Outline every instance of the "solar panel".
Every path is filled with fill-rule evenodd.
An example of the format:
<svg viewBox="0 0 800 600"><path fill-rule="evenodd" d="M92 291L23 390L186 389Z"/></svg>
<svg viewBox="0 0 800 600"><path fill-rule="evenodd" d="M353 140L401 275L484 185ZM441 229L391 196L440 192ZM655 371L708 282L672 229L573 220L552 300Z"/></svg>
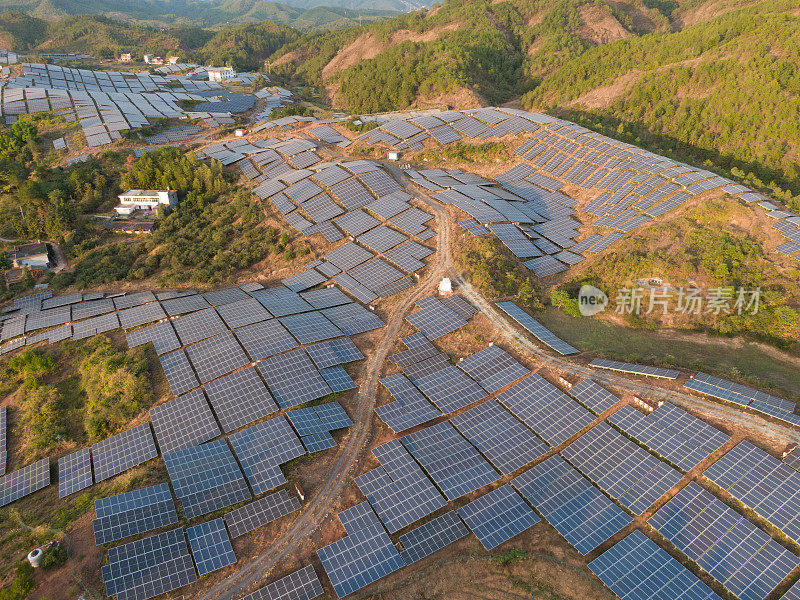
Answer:
<svg viewBox="0 0 800 600"><path fill-rule="evenodd" d="M242 598L242 600L310 600L323 594L324 590L318 579L313 566L308 565L274 582L267 585Z"/></svg>
<svg viewBox="0 0 800 600"><path fill-rule="evenodd" d="M384 225L380 226L364 233L358 237L358 242L378 253L385 252L407 240L407 236Z"/></svg>
<svg viewBox="0 0 800 600"><path fill-rule="evenodd" d="M317 553L338 597L342 598L391 573L404 566L403 561L390 539L382 527L374 525L358 531L318 550Z"/></svg>
<svg viewBox="0 0 800 600"><path fill-rule="evenodd" d="M616 405L621 399L614 395L598 384L587 378L575 385L569 390L569 394L577 399L583 404L598 414L602 413Z"/></svg>
<svg viewBox="0 0 800 600"><path fill-rule="evenodd" d="M581 553L585 555L631 522L632 518L604 495L576 470L559 456L554 455L518 476L511 483L550 523L563 537Z"/></svg>
<svg viewBox="0 0 800 600"><path fill-rule="evenodd" d="M568 355L578 353L577 349L560 339L512 302L497 302L497 307L504 311L507 315L518 323L537 338L557 352L562 355Z"/></svg>
<svg viewBox="0 0 800 600"><path fill-rule="evenodd" d="M198 446L192 446L162 455L175 493L180 501L186 518L197 517L251 498L247 484L225 440L214 440Z"/></svg>
<svg viewBox="0 0 800 600"><path fill-rule="evenodd" d="M313 408L321 422L323 423L327 430L331 431L352 426L353 422L347 414L339 402L330 402L328 403L315 405Z"/></svg>
<svg viewBox="0 0 800 600"><path fill-rule="evenodd" d="M330 287L322 289L309 291L301 294L302 297L313 306L313 308L319 310L350 303L351 301L342 291L335 287ZM321 265L315 267L320 269Z"/></svg>
<svg viewBox="0 0 800 600"><path fill-rule="evenodd" d="M611 428L608 424L601 422L585 433L561 452L563 456L607 493L636 514L641 514L681 480L681 475L646 451Z"/></svg>
<svg viewBox="0 0 800 600"><path fill-rule="evenodd" d="M413 374L414 370L425 363L419 363L406 368L406 373L413 378L414 383L437 408L446 414L460 409L470 404L486 397L486 392L464 373L452 365L439 365L444 368L436 367L432 373L425 374L418 377Z"/></svg>
<svg viewBox="0 0 800 600"><path fill-rule="evenodd" d="M200 385L200 384L184 351L180 349L173 352L163 355L159 357L163 370L168 382L173 395L180 395Z"/></svg>
<svg viewBox="0 0 800 600"><path fill-rule="evenodd" d="M466 325L466 320L459 314L443 305L440 301L432 297L427 297L431 299L424 307L406 317L407 321L425 335L428 339L433 340Z"/></svg>
<svg viewBox="0 0 800 600"><path fill-rule="evenodd" d="M355 237L359 236L378 226L382 223L376 219L360 209L355 209L340 216L333 219L336 224L347 233ZM329 257L327 258L336 265L336 262Z"/></svg>
<svg viewBox="0 0 800 600"><path fill-rule="evenodd" d="M258 370L264 378L278 403L283 408L288 408L320 398L332 393L330 388L320 374L307 355L301 348L281 355L270 357L258 364Z"/></svg>
<svg viewBox="0 0 800 600"><path fill-rule="evenodd" d="M162 305L168 315L173 316L184 314L203 309L210 306L208 302L200 295L187 295L181 297L163 300Z"/></svg>
<svg viewBox="0 0 800 600"><path fill-rule="evenodd" d="M4 406L0 408L0 475L4 474L7 466L7 434L8 412L8 406Z"/></svg>
<svg viewBox="0 0 800 600"><path fill-rule="evenodd" d="M454 542L468 535L469 531L455 511L448 511L443 514L401 536L400 539L403 549L400 554L406 566L410 565L428 556Z"/></svg>
<svg viewBox="0 0 800 600"><path fill-rule="evenodd" d="M379 380L389 391L396 400L375 409L376 414L395 432L400 432L433 419L443 414L428 402L425 396L401 373Z"/></svg>
<svg viewBox="0 0 800 600"><path fill-rule="evenodd" d="M623 407L609 418L611 422L682 469L688 471L730 440L729 436L689 414L671 403L666 402L649 415L645 415L629 405Z"/></svg>
<svg viewBox="0 0 800 600"><path fill-rule="evenodd" d="M116 596L117 600L145 600L194 582L197 578L191 556L188 549L183 529L178 528L113 548L109 552L109 563L101 568L101 573L108 596Z"/></svg>
<svg viewBox="0 0 800 600"><path fill-rule="evenodd" d="M278 286L278 287L262 289L251 292L252 296L256 297L269 312L276 317L281 317L311 310L313 308L297 293L284 286Z"/></svg>
<svg viewBox="0 0 800 600"><path fill-rule="evenodd" d="M281 517L301 509L301 505L296 497L290 496L287 491L282 489L272 494L263 497L231 511L223 516L232 538L239 537Z"/></svg>
<svg viewBox="0 0 800 600"><path fill-rule="evenodd" d="M306 454L305 449L283 415L249 427L230 436L230 442L244 470L246 476L256 494L268 491L286 482L279 465Z"/></svg>
<svg viewBox="0 0 800 600"><path fill-rule="evenodd" d="M235 563L236 559L223 519L220 518L187 528L186 532L198 573L201 576Z"/></svg>
<svg viewBox="0 0 800 600"><path fill-rule="evenodd" d="M228 327L228 328L233 329L273 318L266 308L255 298L248 298L217 307L217 311Z"/></svg>
<svg viewBox="0 0 800 600"><path fill-rule="evenodd" d="M787 536L796 541L800 539L800 510L797 506L800 502L795 493L800 477L787 465L746 441L742 441L704 471L704 476L739 499L757 513L780 528Z"/></svg>
<svg viewBox="0 0 800 600"><path fill-rule="evenodd" d="M306 351L314 362L317 368L321 369L363 359L365 357L349 337L345 337L314 344L306 347Z"/></svg>
<svg viewBox="0 0 800 600"><path fill-rule="evenodd" d="M45 458L0 477L0 507L4 506L43 488L50 484L50 470L49 459Z"/></svg>
<svg viewBox="0 0 800 600"><path fill-rule="evenodd" d="M367 250L359 246L353 242L348 242L329 252L325 255L325 259L343 271L347 271L372 258L373 254Z"/></svg>
<svg viewBox="0 0 800 600"><path fill-rule="evenodd" d="M95 544L99 545L118 540L176 523L178 520L172 496L168 485L164 483L153 486L130 491L113 496L95 500L94 504L96 517L92 522Z"/></svg>
<svg viewBox="0 0 800 600"><path fill-rule="evenodd" d="M380 520L368 501L364 501L340 512L337 515L347 534L351 534L358 531L374 525L382 526Z"/></svg>
<svg viewBox="0 0 800 600"><path fill-rule="evenodd" d="M598 358L593 360L588 364L593 367L617 371L627 373L667 379L675 379L680 375L680 371L675 370L623 362Z"/></svg>
<svg viewBox="0 0 800 600"><path fill-rule="evenodd" d="M737 383L719 378L701 372L696 374L684 384L684 387L715 397L742 405L747 405L753 401L758 401L772 405L786 412L793 412L795 408L795 403L748 387Z"/></svg>
<svg viewBox="0 0 800 600"><path fill-rule="evenodd" d="M326 309L321 312L346 335L350 336L383 327L385 324L382 319L373 312L361 305L356 303L351 303Z"/></svg>
<svg viewBox="0 0 800 600"><path fill-rule="evenodd" d="M494 393L525 375L529 372L527 368L517 361L500 347L493 345L458 362L457 366L474 380L489 393Z"/></svg>
<svg viewBox="0 0 800 600"><path fill-rule="evenodd" d="M282 280L282 284L293 291L298 292L314 287L323 283L327 280L327 277L312 269L310 269Z"/></svg>
<svg viewBox="0 0 800 600"><path fill-rule="evenodd" d="M129 328L154 322L166 318L166 314L158 302L153 302L118 311L119 322L123 328Z"/></svg>
<svg viewBox="0 0 800 600"><path fill-rule="evenodd" d="M336 442L328 431L324 431L322 432L314 433L310 435L301 437L301 440L309 453L313 453L337 446Z"/></svg>
<svg viewBox="0 0 800 600"><path fill-rule="evenodd" d="M161 355L179 348L181 344L170 322L167 321L158 323L127 333L126 338L129 347L134 347L145 344L149 342L153 343L156 354Z"/></svg>
<svg viewBox="0 0 800 600"><path fill-rule="evenodd" d="M525 466L548 451L549 447L535 436L529 429L503 408L494 400L490 400L452 418L451 422L467 440L472 443L502 474L509 474Z"/></svg>
<svg viewBox="0 0 800 600"><path fill-rule="evenodd" d="M275 412L278 408L268 390L253 367L249 367L242 370L220 378L205 385L205 391L224 431L229 432Z"/></svg>
<svg viewBox="0 0 800 600"><path fill-rule="evenodd" d="M108 331L118 328L120 324L116 313L112 312L107 314L102 315L77 322L73 326L72 340L78 340L83 339Z"/></svg>
<svg viewBox="0 0 800 600"><path fill-rule="evenodd" d="M497 400L519 419L531 428L550 445L557 446L563 443L591 424L595 420L593 415L538 374L531 374L530 376L515 384L497 396Z"/></svg>
<svg viewBox="0 0 800 600"><path fill-rule="evenodd" d="M149 413L160 450L164 453L199 444L209 440L221 434L210 408L201 389L195 389L170 401L151 409Z"/></svg>
<svg viewBox="0 0 800 600"><path fill-rule="evenodd" d="M320 312L312 312L289 316L281 318L280 321L301 344L309 344L333 338L339 337L343 335L342 331L332 323Z"/></svg>
<svg viewBox="0 0 800 600"><path fill-rule="evenodd" d="M149 423L144 423L94 444L91 451L95 481L100 482L157 456L157 452Z"/></svg>
<svg viewBox="0 0 800 600"><path fill-rule="evenodd" d="M58 459L59 498L63 498L76 492L86 488L93 484L93 479L91 465L90 449L86 447Z"/></svg>
<svg viewBox="0 0 800 600"><path fill-rule="evenodd" d="M649 519L650 524L742 600L762 600L794 569L800 564L800 559L784 548L747 520L694 482L690 482Z"/></svg>
<svg viewBox="0 0 800 600"><path fill-rule="evenodd" d="M379 258L374 258L350 270L348 274L354 279L370 290L378 294L391 295L391 293L387 293L383 291L394 282L404 277L404 274Z"/></svg>
<svg viewBox="0 0 800 600"><path fill-rule="evenodd" d="M528 529L540 520L533 511L509 485L503 485L458 509L458 513L486 549L490 550Z"/></svg>
<svg viewBox="0 0 800 600"><path fill-rule="evenodd" d="M341 392L358 388L358 386L343 367L339 366L335 366L331 367L325 368L319 371L325 381L333 392Z"/></svg>
<svg viewBox="0 0 800 600"><path fill-rule="evenodd" d="M214 309L210 308L190 314L182 316L173 320L173 325L183 345L191 344L226 331L227 327Z"/></svg>
<svg viewBox="0 0 800 600"><path fill-rule="evenodd" d="M298 347L298 342L278 320L269 320L239 328L234 333L252 360L262 360Z"/></svg>
<svg viewBox="0 0 800 600"><path fill-rule="evenodd" d="M429 474L448 499L453 500L500 479L497 473L469 442L461 436L451 423L445 421L404 436L400 441Z"/></svg>
<svg viewBox="0 0 800 600"><path fill-rule="evenodd" d="M186 354L197 372L199 380L203 383L210 381L246 365L250 362L232 332L226 330L225 332L208 339L204 340L186 348Z"/></svg>
<svg viewBox="0 0 800 600"><path fill-rule="evenodd" d="M692 573L671 556L646 537L641 531L636 530L587 565L621 600L660 600L664 598L681 598L687 600L719 600L718 596Z"/></svg>

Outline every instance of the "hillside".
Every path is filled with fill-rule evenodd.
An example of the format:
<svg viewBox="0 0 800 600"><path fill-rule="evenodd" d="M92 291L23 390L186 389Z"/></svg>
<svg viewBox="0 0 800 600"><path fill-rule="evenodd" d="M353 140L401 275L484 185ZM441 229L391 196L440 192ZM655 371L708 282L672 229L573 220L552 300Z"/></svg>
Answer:
<svg viewBox="0 0 800 600"><path fill-rule="evenodd" d="M329 35L307 35L281 50L272 61L294 77L320 86L334 105L355 112L377 112L416 107L451 105L466 108L482 103L510 103L563 116L610 134L695 163L714 165L788 201L800 191L797 79L800 60L800 20L795 3L787 1L737 2L726 0L628 0L624 2L514 0L457 2L453 0L434 10L411 13L390 20Z"/></svg>
<svg viewBox="0 0 800 600"><path fill-rule="evenodd" d="M405 3L397 0L382 0L362 6L357 2L345 2L345 6L331 6L335 1L316 3L312 2L280 3L264 0L135 0L123 3L112 0L0 0L0 11L16 11L51 22L57 21L65 17L84 14L108 16L124 22L154 25L162 27L187 26L211 27L228 24L253 23L266 20L283 25L289 25L301 31L311 31L319 29L340 29L374 21L395 15L400 11L419 6L406 7Z"/></svg>

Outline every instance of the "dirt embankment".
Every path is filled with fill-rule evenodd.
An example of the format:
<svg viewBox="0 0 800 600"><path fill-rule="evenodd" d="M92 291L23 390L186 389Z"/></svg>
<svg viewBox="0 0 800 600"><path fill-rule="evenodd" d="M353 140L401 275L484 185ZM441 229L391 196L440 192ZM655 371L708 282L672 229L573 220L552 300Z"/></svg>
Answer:
<svg viewBox="0 0 800 600"><path fill-rule="evenodd" d="M460 27L460 23L453 22L446 25L421 33L408 30L400 30L391 34L388 39L382 39L372 33L365 33L339 51L336 56L322 69L322 78L326 79L347 68L354 65L363 60L374 58L383 52L393 47L408 41L415 42L433 42L446 32L455 30Z"/></svg>
<svg viewBox="0 0 800 600"><path fill-rule="evenodd" d="M577 34L584 40L596 45L608 43L627 38L631 35L614 16L599 6L593 5L592 6L586 5L581 8L579 13L582 25Z"/></svg>

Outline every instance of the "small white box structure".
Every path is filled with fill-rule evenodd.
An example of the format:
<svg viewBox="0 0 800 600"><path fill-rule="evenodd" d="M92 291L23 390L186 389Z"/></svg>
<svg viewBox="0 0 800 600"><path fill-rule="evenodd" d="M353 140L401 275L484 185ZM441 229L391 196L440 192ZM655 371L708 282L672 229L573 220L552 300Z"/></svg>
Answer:
<svg viewBox="0 0 800 600"><path fill-rule="evenodd" d="M155 59L155 55L151 54L147 54L143 55L143 61L147 64L153 64Z"/></svg>
<svg viewBox="0 0 800 600"><path fill-rule="evenodd" d="M173 65L177 64L179 60L179 56L171 56L167 57L167 62L169 65Z"/></svg>
<svg viewBox="0 0 800 600"><path fill-rule="evenodd" d="M138 210L152 210L161 205L172 207L177 203L178 198L176 190L130 190L119 195L120 205L115 208L116 212L121 215L128 214Z"/></svg>
<svg viewBox="0 0 800 600"><path fill-rule="evenodd" d="M122 53L119 58L119 62L131 62L132 60L132 55L129 53Z"/></svg>
<svg viewBox="0 0 800 600"><path fill-rule="evenodd" d="M452 293L452 283L449 278L445 277L440 281L438 288L439 293L441 294Z"/></svg>
<svg viewBox="0 0 800 600"><path fill-rule="evenodd" d="M245 130L240 128L239 128L235 130L234 133L236 137L243 137L245 134Z"/></svg>
<svg viewBox="0 0 800 600"><path fill-rule="evenodd" d="M208 69L208 73L209 81L216 82L220 82L226 80L232 79L236 77L236 72L233 68L229 67L214 67Z"/></svg>
<svg viewBox="0 0 800 600"><path fill-rule="evenodd" d="M397 151L389 151L388 154L388 160L393 161L398 161L400 158L400 153Z"/></svg>

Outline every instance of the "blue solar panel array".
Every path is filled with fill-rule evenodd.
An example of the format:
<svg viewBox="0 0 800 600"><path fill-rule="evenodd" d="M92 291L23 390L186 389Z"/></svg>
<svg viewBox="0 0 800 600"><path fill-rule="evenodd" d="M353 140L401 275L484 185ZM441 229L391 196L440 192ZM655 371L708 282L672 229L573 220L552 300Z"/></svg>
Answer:
<svg viewBox="0 0 800 600"><path fill-rule="evenodd" d="M775 541L735 511L692 481L649 519L650 524L742 600L762 600L794 569L800 564L800 559Z"/></svg>
<svg viewBox="0 0 800 600"><path fill-rule="evenodd" d="M400 536L400 541L403 547L401 554L405 565L410 565L426 557L469 534L469 531L456 512L449 511Z"/></svg>
<svg viewBox="0 0 800 600"><path fill-rule="evenodd" d="M373 449L373 453L382 465L355 478L356 483L388 530L393 533L445 506L445 500L399 440L394 439Z"/></svg>
<svg viewBox="0 0 800 600"><path fill-rule="evenodd" d="M539 517L509 485L503 485L458 509L458 513L487 550L491 550L504 542L525 531L540 521Z"/></svg>
<svg viewBox="0 0 800 600"><path fill-rule="evenodd" d="M186 532L198 573L201 576L235 563L236 559L233 548L222 517L191 527L187 528Z"/></svg>
<svg viewBox="0 0 800 600"><path fill-rule="evenodd" d="M166 483L131 491L105 498L99 499L94 502L96 517L92 522L95 541L97 545L129 537L150 530L176 523L178 519L170 489Z"/></svg>
<svg viewBox="0 0 800 600"><path fill-rule="evenodd" d="M561 452L564 457L610 495L618 500L635 514L641 514L682 479L680 473L667 465L603 422L598 424L580 437Z"/></svg>
<svg viewBox="0 0 800 600"><path fill-rule="evenodd" d="M720 600L718 596L705 584L641 532L637 530L630 534L610 549L589 563L588 567L622 600L665 600L669 599L694 600Z"/></svg>
<svg viewBox="0 0 800 600"><path fill-rule="evenodd" d="M800 499L797 493L800 488L800 473L748 442L742 441L703 472L706 477L739 499L761 516L774 524L793 540L800 542Z"/></svg>
<svg viewBox="0 0 800 600"><path fill-rule="evenodd" d="M457 366L465 372L490 394L496 392L527 374L529 370L498 346L492 345L460 361Z"/></svg>
<svg viewBox="0 0 800 600"><path fill-rule="evenodd" d="M632 518L604 495L571 466L558 455L554 455L512 480L512 484L551 524L568 542L584 555L590 552L600 544L631 522Z"/></svg>
<svg viewBox="0 0 800 600"><path fill-rule="evenodd" d="M164 454L163 458L176 495L180 501L187 519L200 516L251 498L251 494L242 473L225 440L215 440L199 446L193 446L169 453Z"/></svg>
<svg viewBox="0 0 800 600"><path fill-rule="evenodd" d="M556 336L518 306L512 302L498 302L497 306L509 316L543 343L547 345L557 352L562 355L569 355L578 353L580 351Z"/></svg>
<svg viewBox="0 0 800 600"><path fill-rule="evenodd" d="M434 407L404 374L399 373L381 379L380 383L391 393L395 400L375 409L376 414L395 432L400 432L433 419L442 414L440 410Z"/></svg>
<svg viewBox="0 0 800 600"><path fill-rule="evenodd" d="M563 443L589 425L595 420L595 416L538 374L534 373L509 388L497 396L497 400L553 447Z"/></svg>
<svg viewBox="0 0 800 600"><path fill-rule="evenodd" d="M629 405L623 407L611 416L608 420L685 471L688 471L728 441L729 436L684 411L671 403L667 402L647 416Z"/></svg>
<svg viewBox="0 0 800 600"><path fill-rule="evenodd" d="M449 500L453 500L498 480L499 476L497 472L465 438L461 436L451 423L444 421L435 425L425 428L401 438L402 443L430 475Z"/></svg>

